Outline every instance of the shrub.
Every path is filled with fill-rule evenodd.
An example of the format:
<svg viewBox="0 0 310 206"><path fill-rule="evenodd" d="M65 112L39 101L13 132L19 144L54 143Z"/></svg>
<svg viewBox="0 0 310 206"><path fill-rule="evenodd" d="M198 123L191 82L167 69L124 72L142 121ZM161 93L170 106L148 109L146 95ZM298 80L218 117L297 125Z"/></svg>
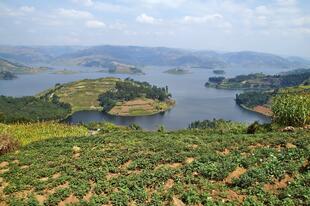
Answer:
<svg viewBox="0 0 310 206"><path fill-rule="evenodd" d="M285 126L301 126L310 123L310 95L304 94L283 94L276 96L273 100L272 109L274 116L274 122L278 123Z"/></svg>
<svg viewBox="0 0 310 206"><path fill-rule="evenodd" d="M250 125L249 126L247 129L247 134L263 133L271 132L273 129L271 124L260 124L260 123L256 121Z"/></svg>
<svg viewBox="0 0 310 206"><path fill-rule="evenodd" d="M0 134L0 155L16 150L19 146L18 140L17 142L16 140L12 138L7 135Z"/></svg>

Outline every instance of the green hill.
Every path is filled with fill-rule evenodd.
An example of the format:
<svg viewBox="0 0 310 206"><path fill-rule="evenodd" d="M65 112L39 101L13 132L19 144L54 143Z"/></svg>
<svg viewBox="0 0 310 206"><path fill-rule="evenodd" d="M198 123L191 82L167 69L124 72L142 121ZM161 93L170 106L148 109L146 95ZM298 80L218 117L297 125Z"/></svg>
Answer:
<svg viewBox="0 0 310 206"><path fill-rule="evenodd" d="M48 68L39 67L39 68L30 67L23 65L15 63L2 59L0 59L0 72L10 72L14 74L27 74L36 73L48 70Z"/></svg>
<svg viewBox="0 0 310 206"><path fill-rule="evenodd" d="M19 151L10 153L0 156L0 205L28 205L63 205L67 204L82 205L228 205L310 205L309 190L310 170L309 166L310 146L309 131L301 131L293 133L284 133L278 132L252 135L242 134L219 133L205 130L187 130L172 132L158 132L136 131L114 127L104 127L96 134L91 136L67 137L54 138L31 143L23 147Z"/></svg>

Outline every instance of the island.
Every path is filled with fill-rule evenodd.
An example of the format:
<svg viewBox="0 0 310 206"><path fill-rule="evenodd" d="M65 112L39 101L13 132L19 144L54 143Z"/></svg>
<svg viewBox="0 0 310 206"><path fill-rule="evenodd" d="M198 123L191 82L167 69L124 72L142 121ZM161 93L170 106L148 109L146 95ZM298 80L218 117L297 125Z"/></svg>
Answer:
<svg viewBox="0 0 310 206"><path fill-rule="evenodd" d="M43 67L31 67L16 63L4 59L0 59L0 79L7 80L11 80L17 78L17 74L34 74L46 71L50 69L51 68Z"/></svg>
<svg viewBox="0 0 310 206"><path fill-rule="evenodd" d="M213 73L216 74L221 75L225 74L225 71L223 70L213 70Z"/></svg>
<svg viewBox="0 0 310 206"><path fill-rule="evenodd" d="M175 104L175 100L172 99L167 87L161 88L150 84L146 82L140 82L127 78L128 79L123 79L108 77L110 78L91 79L87 79L64 84L57 84L56 86L37 95L38 97L53 98L58 97L59 101L70 105L72 113L74 112L86 110L95 110L102 111L109 114L119 116L143 116L157 114L171 109Z"/></svg>
<svg viewBox="0 0 310 206"><path fill-rule="evenodd" d="M133 74L142 75L145 73L142 70L136 67L131 65L121 64L115 64L115 65L110 67L109 69L105 69L97 71L98 72L108 73L113 74Z"/></svg>
<svg viewBox="0 0 310 206"><path fill-rule="evenodd" d="M181 75L188 74L192 73L188 70L187 70L180 68L173 68L175 69L170 69L164 72L165 73L176 75Z"/></svg>
<svg viewBox="0 0 310 206"><path fill-rule="evenodd" d="M7 71L0 71L0 80L11 80L17 78L17 76L11 72Z"/></svg>
<svg viewBox="0 0 310 206"><path fill-rule="evenodd" d="M267 75L260 73L245 75L240 75L233 78L217 77L210 77L208 81L205 84L206 87L221 89L240 89L245 91L236 95L236 103L244 109L252 111L271 117L273 114L271 106L274 97L284 94L288 93L293 94L301 94L310 95L310 69L298 69L276 75Z"/></svg>
<svg viewBox="0 0 310 206"><path fill-rule="evenodd" d="M67 75L76 74L80 73L80 71L76 71L65 69L61 70L58 70L50 73L52 74L56 74Z"/></svg>

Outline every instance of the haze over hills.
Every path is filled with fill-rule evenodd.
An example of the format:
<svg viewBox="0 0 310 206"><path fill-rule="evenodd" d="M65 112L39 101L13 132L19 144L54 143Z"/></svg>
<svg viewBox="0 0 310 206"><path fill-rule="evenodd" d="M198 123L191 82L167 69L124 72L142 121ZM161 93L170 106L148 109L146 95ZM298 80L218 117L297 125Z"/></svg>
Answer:
<svg viewBox="0 0 310 206"><path fill-rule="evenodd" d="M141 66L149 65L160 66L184 66L208 68L232 68L236 67L257 68L268 68L291 69L306 67L310 66L310 61L299 57L283 57L272 54L248 51L234 52L227 52L221 53L213 51L196 51L181 49L158 47L124 46L117 46L105 45L103 46L94 46L90 47L76 46L38 46L34 47L22 46L0 46L0 57L6 59L16 62L28 64L46 63L47 64L93 67L103 67L108 68L116 63L120 63Z"/></svg>

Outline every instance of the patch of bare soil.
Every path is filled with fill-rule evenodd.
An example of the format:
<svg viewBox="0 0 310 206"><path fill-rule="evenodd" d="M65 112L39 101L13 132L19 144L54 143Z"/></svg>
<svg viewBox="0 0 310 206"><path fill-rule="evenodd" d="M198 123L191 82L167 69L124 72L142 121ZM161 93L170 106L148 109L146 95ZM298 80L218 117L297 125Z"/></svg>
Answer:
<svg viewBox="0 0 310 206"><path fill-rule="evenodd" d="M119 176L121 174L113 173L109 173L106 175L106 179L109 180L113 178L115 178Z"/></svg>
<svg viewBox="0 0 310 206"><path fill-rule="evenodd" d="M3 174L9 171L9 168L4 169L0 170L0 174Z"/></svg>
<svg viewBox="0 0 310 206"><path fill-rule="evenodd" d="M218 154L225 156L229 154L230 152L230 150L226 148L222 151L217 151Z"/></svg>
<svg viewBox="0 0 310 206"><path fill-rule="evenodd" d="M186 159L185 162L187 164L188 164L192 163L195 159L196 158L190 157Z"/></svg>
<svg viewBox="0 0 310 206"><path fill-rule="evenodd" d="M265 184L264 186L264 190L267 191L275 193L277 192L277 190L281 189L286 188L289 183L293 181L294 178L293 177L286 174L282 180L276 181L272 184Z"/></svg>
<svg viewBox="0 0 310 206"><path fill-rule="evenodd" d="M243 202L246 197L245 195L241 195L236 192L232 190L228 190L221 192L216 190L212 190L211 194L212 198L217 199L222 199L223 202L237 201L241 203Z"/></svg>
<svg viewBox="0 0 310 206"><path fill-rule="evenodd" d="M286 148L290 149L295 148L297 148L297 146L291 143L287 143L286 146Z"/></svg>
<svg viewBox="0 0 310 206"><path fill-rule="evenodd" d="M248 146L249 149L252 149L261 148L265 146L259 143L256 143L258 144Z"/></svg>
<svg viewBox="0 0 310 206"><path fill-rule="evenodd" d="M42 181L43 181L43 182L48 180L50 178L46 177L43 177L38 180Z"/></svg>
<svg viewBox="0 0 310 206"><path fill-rule="evenodd" d="M47 196L45 195L35 195L35 197L41 206L42 204L43 206L44 201L47 200Z"/></svg>
<svg viewBox="0 0 310 206"><path fill-rule="evenodd" d="M119 168L123 169L127 169L128 167L132 162L132 160L130 160L128 161L119 167Z"/></svg>
<svg viewBox="0 0 310 206"><path fill-rule="evenodd" d="M167 190L173 187L174 183L174 180L172 179L168 179L165 184L164 186L164 190Z"/></svg>
<svg viewBox="0 0 310 206"><path fill-rule="evenodd" d="M224 180L225 183L230 184L231 184L233 179L235 178L239 178L242 174L246 173L247 170L246 169L241 167L237 167L234 171L229 174Z"/></svg>
<svg viewBox="0 0 310 206"><path fill-rule="evenodd" d="M72 194L64 200L58 203L58 206L64 206L70 204L78 203L79 201L79 199Z"/></svg>
<svg viewBox="0 0 310 206"><path fill-rule="evenodd" d="M24 165L19 167L22 169L27 169L31 166L27 165Z"/></svg>
<svg viewBox="0 0 310 206"><path fill-rule="evenodd" d="M12 163L17 164L19 164L19 160L15 159L17 160L13 160Z"/></svg>
<svg viewBox="0 0 310 206"><path fill-rule="evenodd" d="M61 173L56 173L54 174L53 174L52 178L55 179L59 178L61 175Z"/></svg>
<svg viewBox="0 0 310 206"><path fill-rule="evenodd" d="M0 163L0 168L7 167L9 164L10 163L5 161Z"/></svg>
<svg viewBox="0 0 310 206"><path fill-rule="evenodd" d="M175 196L174 196L172 201L174 206L185 206L185 204L179 199Z"/></svg>
<svg viewBox="0 0 310 206"><path fill-rule="evenodd" d="M194 149L198 148L198 145L197 144L193 144L189 146L191 147L190 148Z"/></svg>
<svg viewBox="0 0 310 206"><path fill-rule="evenodd" d="M269 108L262 106L259 105L259 106L254 107L253 110L258 113L262 114L266 116L273 116L272 110Z"/></svg>
<svg viewBox="0 0 310 206"><path fill-rule="evenodd" d="M83 198L83 200L87 201L88 202L89 202L91 198L94 194L95 183L91 181L90 182L91 187L89 191Z"/></svg>

